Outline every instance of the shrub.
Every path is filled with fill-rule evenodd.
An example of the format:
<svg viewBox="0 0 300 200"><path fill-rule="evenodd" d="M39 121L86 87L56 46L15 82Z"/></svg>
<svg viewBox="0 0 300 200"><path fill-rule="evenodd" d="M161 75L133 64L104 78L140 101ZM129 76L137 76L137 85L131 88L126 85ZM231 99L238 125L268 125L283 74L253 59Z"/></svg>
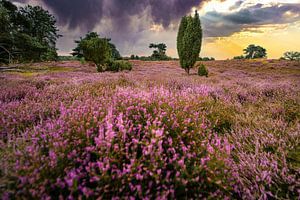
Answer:
<svg viewBox="0 0 300 200"><path fill-rule="evenodd" d="M82 57L81 59L80 57L80 62L82 65L87 63L86 62L86 61L84 57Z"/></svg>
<svg viewBox="0 0 300 200"><path fill-rule="evenodd" d="M83 58L84 56L85 60L92 61L96 64L98 73L103 71L103 67L108 60L111 59L112 55L112 51L110 46L107 40L105 39L97 38L93 38L89 40L83 40L81 43L81 47L83 50Z"/></svg>
<svg viewBox="0 0 300 200"><path fill-rule="evenodd" d="M215 59L216 58L210 57L211 58L207 57L200 57L196 60L199 61L214 61Z"/></svg>
<svg viewBox="0 0 300 200"><path fill-rule="evenodd" d="M119 71L127 70L131 71L132 69L132 64L130 62L124 61L109 61L108 63L107 61L106 71L118 72Z"/></svg>
<svg viewBox="0 0 300 200"><path fill-rule="evenodd" d="M235 123L236 123L235 116L237 112L237 110L232 106L226 104L222 102L217 101L213 100L215 101L207 101L203 102L201 106L206 113L207 113L207 117L211 124L212 130L215 132L219 134L223 134L231 132Z"/></svg>
<svg viewBox="0 0 300 200"><path fill-rule="evenodd" d="M235 56L233 59L235 60L244 59L246 58L242 55L240 56Z"/></svg>
<svg viewBox="0 0 300 200"><path fill-rule="evenodd" d="M118 65L116 61L111 60L106 63L106 67L105 71L107 71L118 72L119 70L119 69Z"/></svg>
<svg viewBox="0 0 300 200"><path fill-rule="evenodd" d="M208 71L204 64L201 64L198 68L198 75L200 76L204 76L208 77Z"/></svg>

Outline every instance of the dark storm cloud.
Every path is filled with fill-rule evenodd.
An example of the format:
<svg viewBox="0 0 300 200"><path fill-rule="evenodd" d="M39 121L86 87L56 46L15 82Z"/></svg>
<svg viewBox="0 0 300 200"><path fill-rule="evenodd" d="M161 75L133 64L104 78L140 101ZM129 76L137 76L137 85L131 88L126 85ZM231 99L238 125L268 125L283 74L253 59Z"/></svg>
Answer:
<svg viewBox="0 0 300 200"><path fill-rule="evenodd" d="M58 18L58 22L62 25L69 25L70 28L75 28L79 26L86 29L92 29L95 25L101 19L103 15L103 1L101 0L43 0L43 1L47 7L51 8Z"/></svg>
<svg viewBox="0 0 300 200"><path fill-rule="evenodd" d="M254 27L258 25L277 24L282 24L294 22L300 20L300 15L296 15L300 13L300 4L279 4L265 7L261 4L256 4L256 5L238 10L239 11L228 13L222 13L214 11L205 14L202 19L205 35L209 37L220 37L232 35L233 33L238 32L245 28ZM292 15L288 16L285 14L289 11ZM236 3L240 5L240 1Z"/></svg>
<svg viewBox="0 0 300 200"><path fill-rule="evenodd" d="M198 6L202 0L131 0L41 0L41 2L53 11L58 18L59 25L69 25L70 28L74 28L78 27L88 29L94 28L101 20L104 17L111 19L112 25L119 29L128 25L132 16L140 15L142 13L147 9L149 9L149 13L152 20L156 23L162 24L164 27L168 27L173 20L178 20L181 16L186 14L194 6ZM21 2L26 2L26 0L15 0Z"/></svg>
<svg viewBox="0 0 300 200"><path fill-rule="evenodd" d="M151 14L154 21L154 22L165 25L163 27L167 27L172 20L176 20L180 18L188 12L193 6L197 6L199 5L201 1L199 0L198 1L192 0L163 0L165 1L159 0L150 0Z"/></svg>

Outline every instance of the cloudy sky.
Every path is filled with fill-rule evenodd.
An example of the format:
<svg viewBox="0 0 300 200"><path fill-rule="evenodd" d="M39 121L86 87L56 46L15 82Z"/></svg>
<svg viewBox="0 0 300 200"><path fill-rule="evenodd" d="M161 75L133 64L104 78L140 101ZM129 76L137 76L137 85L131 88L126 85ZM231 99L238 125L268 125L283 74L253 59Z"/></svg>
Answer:
<svg viewBox="0 0 300 200"><path fill-rule="evenodd" d="M196 8L200 13L204 36L201 54L202 57L207 56L219 59L233 58L231 57L242 54L242 49L249 44L261 45L267 49L269 58L278 58L286 51L300 51L300 0L12 0L19 5L29 4L34 5L40 5L54 14L57 18L60 31L63 36L58 42L59 53L63 55L67 55L75 45L73 41L89 31L95 31L104 37L110 37L120 51L122 55L129 55L133 54L142 55L150 55L151 51L148 47L150 43L158 43L163 42L167 44L168 48L167 54L177 58L176 43L176 38L178 26L181 16L193 13Z"/></svg>

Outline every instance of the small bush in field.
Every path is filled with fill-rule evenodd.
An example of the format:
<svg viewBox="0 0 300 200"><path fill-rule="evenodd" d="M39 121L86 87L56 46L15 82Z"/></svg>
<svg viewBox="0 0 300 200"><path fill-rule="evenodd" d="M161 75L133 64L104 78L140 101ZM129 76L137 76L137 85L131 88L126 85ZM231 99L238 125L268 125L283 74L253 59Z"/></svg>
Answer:
<svg viewBox="0 0 300 200"><path fill-rule="evenodd" d="M80 58L80 63L83 64L81 65L86 64L86 62L85 58Z"/></svg>
<svg viewBox="0 0 300 200"><path fill-rule="evenodd" d="M132 64L130 62L124 61L116 61L116 64L117 62L120 68L120 71L126 70L131 71L132 69Z"/></svg>
<svg viewBox="0 0 300 200"><path fill-rule="evenodd" d="M208 77L208 71L206 67L204 66L206 65L201 64L198 68L198 75L200 76L204 76Z"/></svg>
<svg viewBox="0 0 300 200"><path fill-rule="evenodd" d="M115 61L111 61L113 60L107 62L105 71L107 71L118 72L119 70L119 68Z"/></svg>
<svg viewBox="0 0 300 200"><path fill-rule="evenodd" d="M132 64L126 61L111 61L107 62L107 64L106 71L110 71L115 72L127 70L131 71L132 69Z"/></svg>

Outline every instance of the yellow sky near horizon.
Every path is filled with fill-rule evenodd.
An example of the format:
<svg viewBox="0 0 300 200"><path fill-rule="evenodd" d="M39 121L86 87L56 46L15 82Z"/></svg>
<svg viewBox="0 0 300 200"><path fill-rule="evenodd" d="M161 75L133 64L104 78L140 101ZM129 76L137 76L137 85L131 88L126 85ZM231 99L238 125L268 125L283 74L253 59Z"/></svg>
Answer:
<svg viewBox="0 0 300 200"><path fill-rule="evenodd" d="M273 25L273 27L266 28L264 27L256 29L257 32L241 31L243 32L236 33L228 37L216 38L212 41L204 39L201 54L202 57L208 56L210 57L214 57L218 59L225 59L244 54L243 53L243 49L247 47L250 43L251 44L259 45L267 49L268 58L280 58L284 52L289 51L300 51L300 40L298 39L300 35L300 22L294 24L284 28L280 27L280 25Z"/></svg>
<svg viewBox="0 0 300 200"><path fill-rule="evenodd" d="M300 51L300 40L298 39L300 35L300 21L288 24L271 24L263 25L252 28L244 29L238 32L226 37L214 38L204 38L203 42L202 49L200 56L203 57L207 56L210 57L214 57L218 59L225 59L244 54L243 53L243 49L247 47L250 43L251 44L259 45L267 49L268 58L280 58L284 52L289 51ZM227 0L222 2L217 0L213 0L203 5L200 11L201 15L206 15L204 14L210 11L215 11L227 13L228 12L232 12L232 7L237 0ZM261 0L260 2L267 6L271 3L280 3L284 2L289 3L296 3L300 2L299 0L288 0L284 1L278 0ZM249 0L244 0L245 6L250 5L252 3L256 3L259 1ZM287 17L291 13L286 12Z"/></svg>

